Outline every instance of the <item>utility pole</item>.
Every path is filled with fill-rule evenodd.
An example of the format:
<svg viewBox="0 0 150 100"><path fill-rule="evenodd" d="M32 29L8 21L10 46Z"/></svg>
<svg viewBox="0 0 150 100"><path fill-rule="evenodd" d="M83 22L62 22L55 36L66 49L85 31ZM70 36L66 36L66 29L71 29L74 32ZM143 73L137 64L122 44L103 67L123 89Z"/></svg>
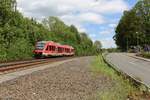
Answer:
<svg viewBox="0 0 150 100"><path fill-rule="evenodd" d="M137 47L139 45L138 34L138 32L136 32L137 40Z"/></svg>
<svg viewBox="0 0 150 100"><path fill-rule="evenodd" d="M128 51L128 36L127 38L127 53Z"/></svg>

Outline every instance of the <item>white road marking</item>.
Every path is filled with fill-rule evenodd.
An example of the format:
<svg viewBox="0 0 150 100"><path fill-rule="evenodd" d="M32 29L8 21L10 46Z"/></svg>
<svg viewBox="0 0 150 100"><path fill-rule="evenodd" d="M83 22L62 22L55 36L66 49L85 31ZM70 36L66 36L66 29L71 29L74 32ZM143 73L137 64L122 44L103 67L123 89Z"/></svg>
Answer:
<svg viewBox="0 0 150 100"><path fill-rule="evenodd" d="M136 63L134 62L128 62L131 64L136 65Z"/></svg>

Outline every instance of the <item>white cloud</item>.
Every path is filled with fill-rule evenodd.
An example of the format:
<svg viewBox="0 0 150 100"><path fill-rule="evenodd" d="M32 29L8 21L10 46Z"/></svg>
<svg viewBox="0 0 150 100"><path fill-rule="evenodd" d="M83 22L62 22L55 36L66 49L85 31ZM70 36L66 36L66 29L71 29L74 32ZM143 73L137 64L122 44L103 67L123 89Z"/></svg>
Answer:
<svg viewBox="0 0 150 100"><path fill-rule="evenodd" d="M119 11L119 13L123 11L123 10L127 10L129 8L125 2L123 1L125 0L100 0L96 3L95 4L93 7L93 10L97 12L104 13L118 13Z"/></svg>
<svg viewBox="0 0 150 100"><path fill-rule="evenodd" d="M77 26L75 27L77 27L79 32L87 32L87 29L83 27L84 26L77 24L79 25L73 24Z"/></svg>
<svg viewBox="0 0 150 100"><path fill-rule="evenodd" d="M52 16L56 16L60 18L66 23L69 25L73 24L82 32L88 32L85 26L83 25L88 24L94 25L92 24L100 25L105 23L109 23L110 20L105 18L105 15L112 14L122 13L123 11L128 9L129 8L125 0L17 0L18 4L18 10L22 12L25 16L29 17L33 17L39 20L40 20L45 17ZM112 30L111 29L109 30L105 30L101 32L100 33L101 34L111 34ZM110 46L109 42L111 41L109 40L103 40L103 45L108 45ZM115 27L115 24L109 24L110 29ZM91 37L95 37L95 35L91 35ZM96 34L97 36L99 33Z"/></svg>
<svg viewBox="0 0 150 100"><path fill-rule="evenodd" d="M90 34L88 35L92 38L95 38L96 36L96 34Z"/></svg>
<svg viewBox="0 0 150 100"><path fill-rule="evenodd" d="M125 0L97 0L99 1L91 0L29 0L31 1L25 0L17 0L18 4L18 8L23 10L20 10L27 16L32 16L38 18L40 18L40 16L48 16L52 15L55 16L59 16L71 14L77 12L81 13L81 14L86 12L99 13L97 14L104 13L119 13L126 9L128 9L128 5L123 1Z"/></svg>
<svg viewBox="0 0 150 100"><path fill-rule="evenodd" d="M110 28L114 28L118 25L116 24L112 23L108 25Z"/></svg>
<svg viewBox="0 0 150 100"><path fill-rule="evenodd" d="M94 24L101 24L105 23L105 21L103 17L98 14L94 13L81 13L79 14L73 15L75 14L65 15L60 17L65 23L69 25L73 24L79 28L79 30L83 30L81 31L86 30L83 26L83 25L87 23Z"/></svg>
<svg viewBox="0 0 150 100"><path fill-rule="evenodd" d="M116 47L115 42L112 38L108 38L101 40L101 41L103 48L111 48L109 47L113 48Z"/></svg>
<svg viewBox="0 0 150 100"><path fill-rule="evenodd" d="M82 22L87 22L97 24L102 24L106 21L104 19L101 15L94 13L82 13L76 18L78 19Z"/></svg>

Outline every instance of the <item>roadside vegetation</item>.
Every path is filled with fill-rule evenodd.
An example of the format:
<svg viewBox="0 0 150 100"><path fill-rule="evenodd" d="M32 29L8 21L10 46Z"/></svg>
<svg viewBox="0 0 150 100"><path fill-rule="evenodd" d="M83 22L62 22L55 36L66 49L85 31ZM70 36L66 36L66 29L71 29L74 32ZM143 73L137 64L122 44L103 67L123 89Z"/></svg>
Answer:
<svg viewBox="0 0 150 100"><path fill-rule="evenodd" d="M34 48L35 43L38 41L54 41L62 44L66 44L70 45L74 47L77 55L81 56L82 55L92 55L96 53L100 49L101 45L102 44L98 41L94 43L92 41L88 36L86 33L83 33L79 32L77 28L73 25L69 26L64 23L63 21L56 17L51 16L47 18L46 18L40 22L33 18L28 18L23 16L16 8L17 8L17 4L16 0L0 0L0 62L4 61L15 60L27 59L32 58L32 51Z"/></svg>
<svg viewBox="0 0 150 100"><path fill-rule="evenodd" d="M133 100L147 100L148 96L143 93L145 92L141 92L143 91L139 89L142 87L138 87L134 86L132 82L125 78L121 75L119 74L113 69L106 64L103 59L101 55L100 55L96 57L95 58L93 61L91 69L94 74L96 75L100 74L98 75L103 75L107 77L108 77L108 81L110 82L111 86L107 88L105 88L105 90L101 92L101 90L97 93L99 99L102 100L128 100L126 99Z"/></svg>
<svg viewBox="0 0 150 100"><path fill-rule="evenodd" d="M150 60L150 52L143 52L142 51L141 56L145 58L149 58Z"/></svg>

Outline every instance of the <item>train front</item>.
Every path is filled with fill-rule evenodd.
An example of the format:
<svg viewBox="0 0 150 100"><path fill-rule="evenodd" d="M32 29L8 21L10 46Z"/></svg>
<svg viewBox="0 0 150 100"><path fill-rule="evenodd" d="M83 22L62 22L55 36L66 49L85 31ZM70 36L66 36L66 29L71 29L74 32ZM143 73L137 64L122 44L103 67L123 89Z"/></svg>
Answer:
<svg viewBox="0 0 150 100"><path fill-rule="evenodd" d="M38 42L37 42L35 46L35 50L33 51L34 55L34 57L39 58L37 57L42 57L43 56L43 52L45 47L46 42L44 41L40 41Z"/></svg>

